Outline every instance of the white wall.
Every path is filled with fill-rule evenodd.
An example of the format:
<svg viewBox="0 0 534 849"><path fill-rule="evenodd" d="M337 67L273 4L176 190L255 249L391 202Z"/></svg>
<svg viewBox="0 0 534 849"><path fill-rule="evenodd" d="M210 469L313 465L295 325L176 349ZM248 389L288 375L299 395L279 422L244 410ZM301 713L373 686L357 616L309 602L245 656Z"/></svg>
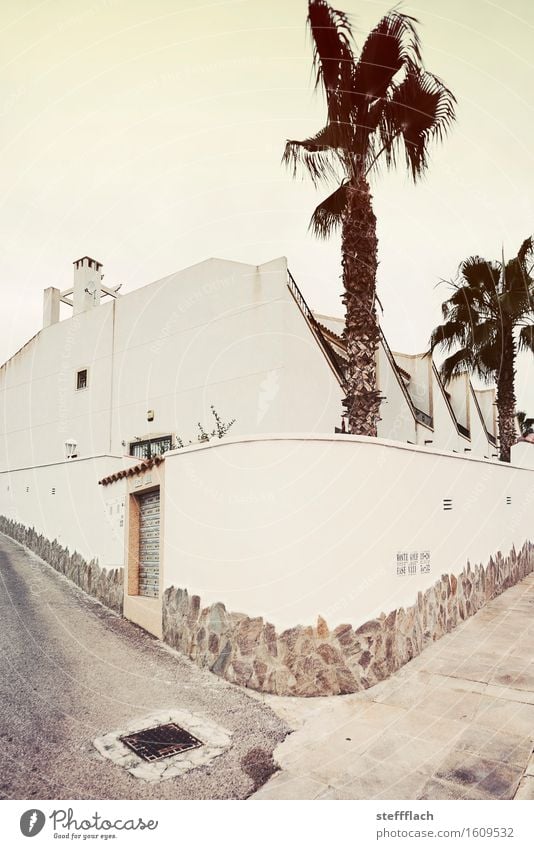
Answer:
<svg viewBox="0 0 534 849"><path fill-rule="evenodd" d="M407 388L415 407L422 411L428 415L432 415L432 403L430 385L430 379L432 368L432 363L431 358L423 354L415 355L404 354L395 352L393 355L399 366L409 373L411 378Z"/></svg>
<svg viewBox="0 0 534 849"><path fill-rule="evenodd" d="M114 386L116 411L113 422L113 446L150 431L175 431L184 439L196 440L198 420L207 428L214 425L209 406L213 404L224 420L236 419L232 434L300 430L331 433L340 422L342 390L330 366L287 288L287 265L284 258L258 267L212 259L132 293L118 303L116 320ZM155 409L155 420L150 426L146 420L147 409Z"/></svg>
<svg viewBox="0 0 534 849"><path fill-rule="evenodd" d="M469 380L467 373L463 374L453 377L446 386L447 391L449 392L451 404L453 408L457 421L466 428L470 429Z"/></svg>
<svg viewBox="0 0 534 849"><path fill-rule="evenodd" d="M0 369L0 470L28 467L45 462L56 462L65 459L65 439L75 437L81 456L87 457L109 452L112 331L112 304L108 303L90 312L71 318L43 329ZM76 372L82 369L88 369L89 386L86 390L76 391Z"/></svg>
<svg viewBox="0 0 534 849"><path fill-rule="evenodd" d="M490 445L487 435L484 423L483 415L473 390L470 385L468 397L470 430L471 448L472 452L477 456L483 456L491 458L493 453L498 453L495 446Z"/></svg>
<svg viewBox="0 0 534 849"><path fill-rule="evenodd" d="M215 424L209 407L213 404L224 420L236 419L232 434L283 431L333 432L340 422L343 391L329 362L287 287L287 261L283 258L258 266L211 259L41 330L29 343L0 369L0 470L24 468L65 459L65 439L75 438L80 458L106 453L128 453L128 443L151 434L175 434L197 441L199 420L209 431ZM88 389L76 392L76 371L88 368ZM147 421L147 410L154 410L154 421Z"/></svg>
<svg viewBox="0 0 534 849"><path fill-rule="evenodd" d="M479 389L475 390L476 397L488 432L496 436L498 435L497 424L497 415L495 403L496 392L494 388L482 390Z"/></svg>
<svg viewBox="0 0 534 849"><path fill-rule="evenodd" d="M131 465L131 458L124 461L119 457L103 456L84 460L73 460L39 467L0 474L0 514L34 529L50 540L56 539L63 546L68 547L71 553L76 550L88 561L96 556L102 568L116 568L124 565L124 502L125 484L123 479L111 488L99 486L97 482L106 475L120 470L125 465Z"/></svg>
<svg viewBox="0 0 534 849"><path fill-rule="evenodd" d="M200 595L204 605L222 600L229 609L265 617L279 627L314 623L319 613L333 626L346 621L356 624L401 605L413 604L419 591L434 583L444 573L460 573L468 561L485 563L499 550L505 553L532 538L533 472L503 464L355 436L307 437L256 438L240 442L227 441L171 454L165 461L166 491L165 586L174 585ZM397 552L431 551L431 573L397 577ZM453 511L443 511L443 498L453 498ZM509 494L513 504L505 505Z"/></svg>
<svg viewBox="0 0 534 849"><path fill-rule="evenodd" d="M529 469L534 469L534 444L526 442L520 442L512 446L511 454L512 462L513 463ZM529 504L534 500L534 492L530 495Z"/></svg>
<svg viewBox="0 0 534 849"><path fill-rule="evenodd" d="M385 439L416 443L416 422L411 408L400 385L399 380L391 364L382 344L380 343L377 354L377 367L378 383L383 400L380 407L381 420L378 425L378 436Z"/></svg>
<svg viewBox="0 0 534 849"><path fill-rule="evenodd" d="M231 436L280 432L332 433L341 422L343 390L332 366L287 286L287 264L284 257L259 266L211 259L43 329L0 369L0 470L14 470L64 460L66 439L75 438L82 459L106 453L127 454L134 439L172 434L197 442L199 420L209 431L214 424L210 409L213 404L224 420L236 419ZM412 376L408 389L415 406L434 417L434 433L416 422L382 343L377 351L378 383L384 397L378 429L379 437L420 444L432 438L434 447L482 455L490 453L482 426L474 425L472 444L458 434L427 357L395 354L397 360ZM474 412L466 406L466 380L453 383L451 391L464 420ZM76 372L88 368L88 389L76 391ZM343 320L319 315L318 320L342 334ZM148 421L148 410L155 412L153 421Z"/></svg>

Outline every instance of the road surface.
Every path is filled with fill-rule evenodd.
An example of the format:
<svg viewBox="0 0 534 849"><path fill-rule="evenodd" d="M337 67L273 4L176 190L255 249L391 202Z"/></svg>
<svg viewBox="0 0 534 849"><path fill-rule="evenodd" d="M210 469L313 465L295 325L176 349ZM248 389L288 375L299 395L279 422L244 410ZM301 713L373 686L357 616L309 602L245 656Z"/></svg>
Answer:
<svg viewBox="0 0 534 849"><path fill-rule="evenodd" d="M197 667L133 624L109 611L10 538L0 535L0 799L193 799L246 798L269 774L271 751L283 740L289 728L269 707L236 687ZM233 732L231 749L204 767L200 767L179 778L150 783L133 777L125 770L100 756L92 744L93 738L122 727L131 720L165 709L186 709L203 716Z"/></svg>

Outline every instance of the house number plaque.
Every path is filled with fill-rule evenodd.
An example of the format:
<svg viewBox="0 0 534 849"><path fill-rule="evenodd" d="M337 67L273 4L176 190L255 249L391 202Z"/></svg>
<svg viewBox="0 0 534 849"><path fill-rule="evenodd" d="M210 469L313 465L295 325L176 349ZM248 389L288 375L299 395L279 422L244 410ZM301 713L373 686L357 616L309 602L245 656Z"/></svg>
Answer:
<svg viewBox="0 0 534 849"><path fill-rule="evenodd" d="M416 551L403 551L397 552L397 576L403 576L430 573L430 550L418 550Z"/></svg>

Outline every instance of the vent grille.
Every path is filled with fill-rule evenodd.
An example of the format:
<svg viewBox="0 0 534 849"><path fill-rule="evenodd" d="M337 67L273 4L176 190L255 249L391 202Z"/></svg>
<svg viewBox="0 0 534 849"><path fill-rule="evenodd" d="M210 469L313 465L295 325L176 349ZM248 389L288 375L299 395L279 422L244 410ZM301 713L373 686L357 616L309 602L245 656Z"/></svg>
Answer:
<svg viewBox="0 0 534 849"><path fill-rule="evenodd" d="M203 745L203 743L188 732L175 723L170 723L143 730L120 738L122 742L142 758L147 761L160 760Z"/></svg>
<svg viewBox="0 0 534 849"><path fill-rule="evenodd" d="M506 503L507 505L511 505L512 504L512 500L511 496L507 496L506 499Z"/></svg>
<svg viewBox="0 0 534 849"><path fill-rule="evenodd" d="M453 509L453 502L451 498L444 498L443 501L443 510L445 511L449 511Z"/></svg>

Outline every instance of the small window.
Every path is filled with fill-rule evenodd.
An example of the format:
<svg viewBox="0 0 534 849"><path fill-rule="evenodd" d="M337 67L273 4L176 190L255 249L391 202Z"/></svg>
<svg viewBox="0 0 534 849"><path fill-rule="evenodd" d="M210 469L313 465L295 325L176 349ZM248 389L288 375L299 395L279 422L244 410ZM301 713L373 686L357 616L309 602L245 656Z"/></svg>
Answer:
<svg viewBox="0 0 534 849"><path fill-rule="evenodd" d="M76 385L76 390L87 389L87 369L84 369L77 372Z"/></svg>
<svg viewBox="0 0 534 849"><path fill-rule="evenodd" d="M130 444L130 455L136 457L143 459L150 459L155 456L162 455L166 452L172 450L173 440L171 435L168 435L152 439L140 440Z"/></svg>

